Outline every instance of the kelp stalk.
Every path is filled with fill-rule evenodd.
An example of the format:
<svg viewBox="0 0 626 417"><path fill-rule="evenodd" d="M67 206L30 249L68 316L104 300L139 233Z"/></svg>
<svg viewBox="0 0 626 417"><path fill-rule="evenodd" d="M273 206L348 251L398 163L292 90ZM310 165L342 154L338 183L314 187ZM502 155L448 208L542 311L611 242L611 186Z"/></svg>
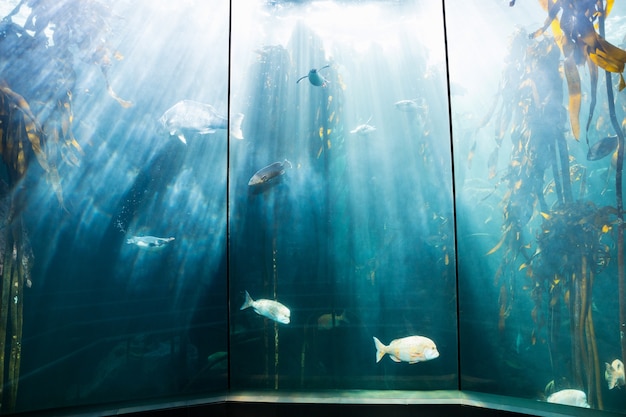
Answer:
<svg viewBox="0 0 626 417"><path fill-rule="evenodd" d="M23 299L22 295L25 278L23 235L20 216L8 227L4 239L2 271L2 280L0 300L1 304L0 313L0 372L4 377L0 379L0 397L2 401L0 408L12 412L16 405L20 371L23 316ZM9 358L5 357L9 352Z"/></svg>
<svg viewBox="0 0 626 417"><path fill-rule="evenodd" d="M5 369L6 359L5 355L6 349L6 341L8 330L9 303L10 287L10 282L5 271L9 271L11 269L12 261L12 250L8 249L13 247L8 244L11 240L11 234L8 230L4 256L1 291L0 298L0 382L0 410L4 409L5 385Z"/></svg>
<svg viewBox="0 0 626 417"><path fill-rule="evenodd" d="M622 361L626 361L626 284L624 250L624 234L622 186L623 176L624 142L624 135L616 116L611 72L605 70L605 77L610 118L613 128L618 137L617 158L615 178L616 200L617 215L619 223L617 230L617 254L618 276L619 318L619 330ZM604 37L605 33L605 14L601 13L599 19L599 27L600 35Z"/></svg>
<svg viewBox="0 0 626 417"><path fill-rule="evenodd" d="M279 327L277 322L274 322L274 389L278 390L279 380ZM273 238L272 262L273 272L273 299L276 300L277 298L277 285L278 281L277 266L277 260L276 233ZM275 221L275 231L276 229L276 219Z"/></svg>
<svg viewBox="0 0 626 417"><path fill-rule="evenodd" d="M593 372L589 374L589 386L595 388L595 393L597 401L596 405L599 409L603 409L603 403L601 387L602 383L600 367L600 363L598 357L597 343L596 341L595 330L593 322L591 305L589 305L587 311L586 329L587 341L589 348L589 356L590 366ZM594 274L590 269L588 279L590 288L593 288Z"/></svg>
<svg viewBox="0 0 626 417"><path fill-rule="evenodd" d="M21 362L21 347L22 335L23 313L22 291L24 287L24 271L22 263L23 248L15 243L17 239L14 237L12 246L6 250L12 252L13 260L13 266L7 274L7 280L11 281L10 287L11 289L10 297L11 313L11 345L9 361L8 383L10 384L9 401L9 410L14 410L16 404ZM16 231L17 235L21 237L21 231Z"/></svg>

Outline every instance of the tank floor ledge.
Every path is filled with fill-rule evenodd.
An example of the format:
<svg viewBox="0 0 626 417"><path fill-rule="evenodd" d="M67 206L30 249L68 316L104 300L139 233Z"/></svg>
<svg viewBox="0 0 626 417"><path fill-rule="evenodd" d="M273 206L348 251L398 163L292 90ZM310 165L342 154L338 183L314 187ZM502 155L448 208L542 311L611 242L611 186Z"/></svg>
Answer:
<svg viewBox="0 0 626 417"><path fill-rule="evenodd" d="M116 407L103 405L98 408L81 407L15 414L20 417L33 416L41 417L52 416L94 417L120 415L143 417L161 417L180 416L191 417L209 415L213 417L237 417L241 416L270 417L293 415L300 417L319 416L332 417L336 416L357 415L361 417L378 417L388 415L399 417L419 415L423 417L454 415L462 417L521 416L564 417L573 416L624 417L625 414L555 404L534 400L468 391L445 390L427 391L367 390L308 391L256 391L232 390L227 393L201 397L196 396L183 399L128 403Z"/></svg>
<svg viewBox="0 0 626 417"><path fill-rule="evenodd" d="M259 403L305 405L310 404L347 405L375 405L382 406L405 405L415 405L419 407L408 407L414 409L423 406L462 406L480 409L507 412L511 415L526 415L552 417L577 415L582 416L624 417L624 414L549 403L537 400L519 398L469 391L445 390L422 391L388 390L348 390L304 392L300 391L284 391L231 391L226 397L226 402L230 404L245 403Z"/></svg>

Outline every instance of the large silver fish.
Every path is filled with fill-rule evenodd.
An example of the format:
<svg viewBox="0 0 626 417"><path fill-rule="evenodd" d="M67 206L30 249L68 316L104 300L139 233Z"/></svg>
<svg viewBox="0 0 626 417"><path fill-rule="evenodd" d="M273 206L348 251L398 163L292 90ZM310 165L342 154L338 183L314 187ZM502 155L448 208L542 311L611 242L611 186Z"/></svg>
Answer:
<svg viewBox="0 0 626 417"><path fill-rule="evenodd" d="M287 164L291 169L292 167L291 163L286 159L282 162L275 162L257 171L250 179L248 183L249 186L257 186L265 184L284 174Z"/></svg>
<svg viewBox="0 0 626 417"><path fill-rule="evenodd" d="M620 388L626 384L624 366L621 360L615 359L611 364L605 363L605 379L608 385L609 390L610 390L616 387Z"/></svg>
<svg viewBox="0 0 626 417"><path fill-rule="evenodd" d="M363 124L358 126L354 129L349 132L352 134L356 134L360 136L366 136L375 131L376 131L376 127L367 124Z"/></svg>
<svg viewBox="0 0 626 417"><path fill-rule="evenodd" d="M587 397L585 392L579 390L571 389L565 389L556 392L547 397L547 402L560 404L581 407L586 408L590 408L590 406L587 402Z"/></svg>
<svg viewBox="0 0 626 417"><path fill-rule="evenodd" d="M165 246L176 238L172 237L165 238L150 236L130 236L126 241L127 244L133 244L140 248L148 250L157 250L161 249Z"/></svg>
<svg viewBox="0 0 626 417"><path fill-rule="evenodd" d="M431 339L421 336L410 336L408 337L392 340L388 346L384 345L378 338L373 337L376 349L376 362L379 362L387 353L394 362L407 362L413 364L434 359L438 357L439 353L435 344Z"/></svg>
<svg viewBox="0 0 626 417"><path fill-rule="evenodd" d="M273 300L263 299L253 300L247 291L245 293L245 300L240 309L241 310L251 307L258 314L280 323L285 324L290 324L290 310L282 304Z"/></svg>
<svg viewBox="0 0 626 417"><path fill-rule="evenodd" d="M182 142L186 144L185 134L210 134L214 133L219 129L225 129L229 126L227 118L217 113L213 106L195 101L189 100L181 100L165 112L159 120L164 127L169 131L170 135L176 135ZM237 139L243 139L243 135L241 127L244 115L239 113L232 116L230 127L230 135Z"/></svg>
<svg viewBox="0 0 626 417"><path fill-rule="evenodd" d="M419 111L425 110L426 106L423 99L408 99L404 100L401 100L395 103L394 104L395 108L401 111L409 113L416 113Z"/></svg>

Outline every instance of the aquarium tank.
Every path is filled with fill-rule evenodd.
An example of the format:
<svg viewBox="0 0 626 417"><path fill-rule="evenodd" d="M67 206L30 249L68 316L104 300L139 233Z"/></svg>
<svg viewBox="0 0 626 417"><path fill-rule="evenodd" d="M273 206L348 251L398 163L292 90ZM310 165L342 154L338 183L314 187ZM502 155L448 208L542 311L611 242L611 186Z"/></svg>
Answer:
<svg viewBox="0 0 626 417"><path fill-rule="evenodd" d="M468 414L469 410L505 410L511 415L626 415L626 293L623 190L624 140L626 121L626 5L612 0L177 0L2 0L0 10L0 415L98 415L210 410L215 415L278 415L278 405L290 404L289 414L321 404L364 415L376 415L398 404L407 412Z"/></svg>

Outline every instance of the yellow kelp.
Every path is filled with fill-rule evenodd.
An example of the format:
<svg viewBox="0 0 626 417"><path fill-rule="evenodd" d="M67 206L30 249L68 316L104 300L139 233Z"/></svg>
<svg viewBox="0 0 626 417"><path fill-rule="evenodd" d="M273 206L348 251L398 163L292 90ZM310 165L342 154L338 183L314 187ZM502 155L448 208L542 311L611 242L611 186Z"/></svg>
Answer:
<svg viewBox="0 0 626 417"><path fill-rule="evenodd" d="M51 163L44 149L44 131L38 122L26 100L20 95L11 90L6 84L0 81L0 117L4 122L0 127L0 154L9 171L11 181L14 185L25 174L29 161L29 156L33 154L46 173L59 202L63 207L63 198L59 175L55 164ZM57 139L60 131L66 144L68 143L80 152L83 151L71 134L70 124L71 117L67 116L65 122L59 130L49 129ZM70 107L60 106L62 112L69 111Z"/></svg>
<svg viewBox="0 0 626 417"><path fill-rule="evenodd" d="M542 7L548 11L548 16L542 27L529 36L535 38L543 34L549 25L564 56L564 70L567 81L569 94L569 107L570 123L574 137L578 140L580 135L579 116L581 101L580 77L577 66L586 63L589 69L591 82L591 99L589 117L586 128L588 130L594 111L596 100L597 78L597 66L607 71L619 74L619 91L626 87L622 73L626 63L626 52L603 39L595 30L594 23L598 18L607 16L613 5L613 0L608 0L605 8L602 0L587 0L583 1L567 0L539 0ZM560 11L561 17L557 19Z"/></svg>

